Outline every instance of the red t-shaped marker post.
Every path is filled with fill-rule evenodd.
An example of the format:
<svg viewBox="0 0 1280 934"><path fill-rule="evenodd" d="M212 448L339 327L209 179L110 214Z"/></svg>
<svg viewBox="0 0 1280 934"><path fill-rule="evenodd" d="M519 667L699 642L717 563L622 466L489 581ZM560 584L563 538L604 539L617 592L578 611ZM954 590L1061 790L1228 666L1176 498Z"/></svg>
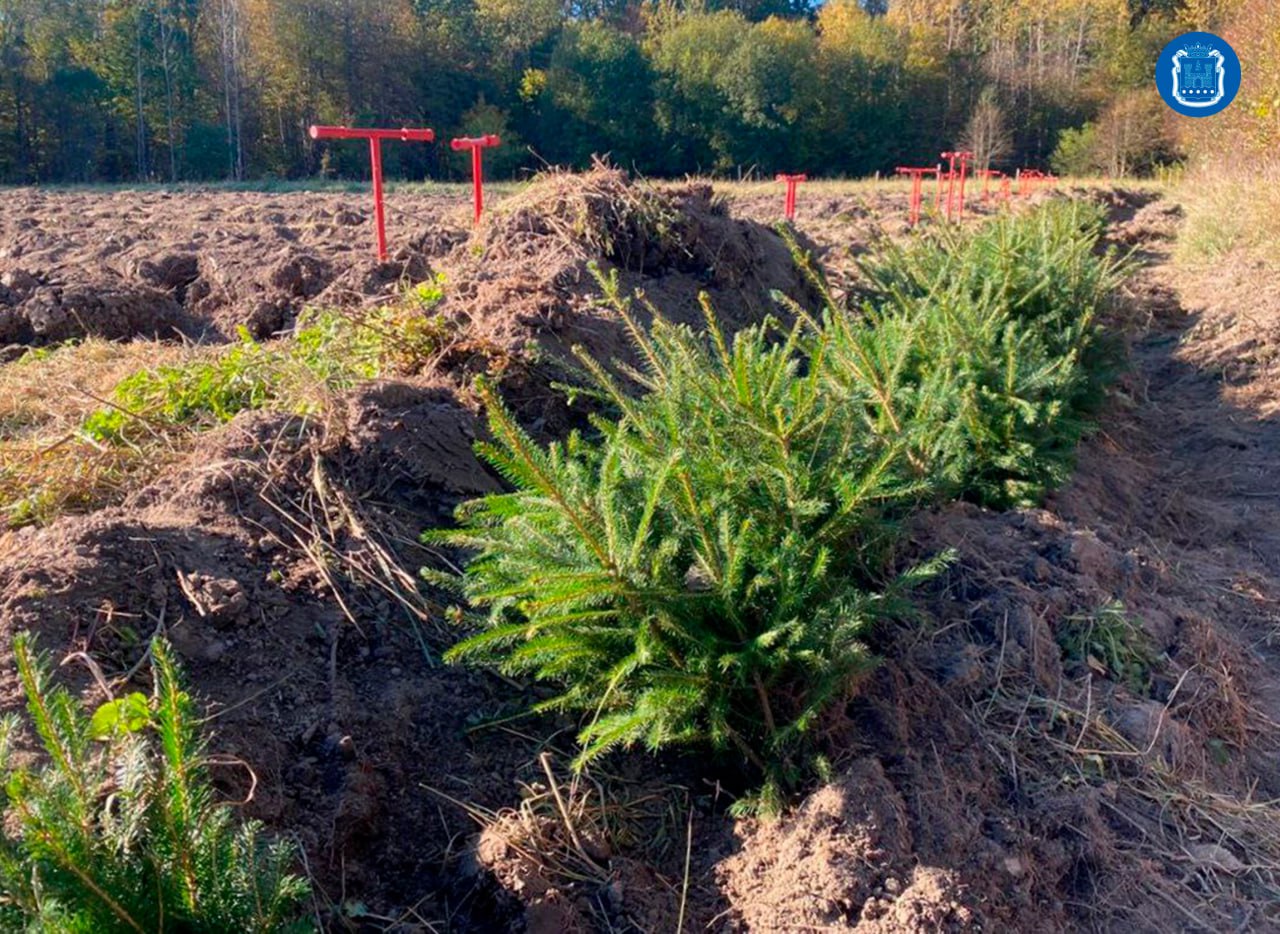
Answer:
<svg viewBox="0 0 1280 934"><path fill-rule="evenodd" d="M950 182L948 189L947 204L947 219L952 220L956 194L954 180L956 176L954 167L957 161L960 165L958 199L958 216L962 220L964 207L964 191L968 165L973 156L972 152L964 151L955 151L941 153L943 158L948 159L949 165L948 175Z"/></svg>
<svg viewBox="0 0 1280 934"><path fill-rule="evenodd" d="M784 213L787 221L793 221L795 216L797 197L797 187L800 182L807 181L807 174L777 174L776 181L785 183L787 187L784 205Z"/></svg>
<svg viewBox="0 0 1280 934"><path fill-rule="evenodd" d="M483 210L483 174L482 153L485 148L495 147L501 144L500 138L495 135L486 135L481 137L469 138L456 138L451 141L451 148L456 151L471 150L472 156L473 183L474 193L474 219L477 224L480 220Z"/></svg>
<svg viewBox="0 0 1280 934"><path fill-rule="evenodd" d="M920 216L923 188L923 177L931 173L940 174L940 168L926 167L897 167L895 172L911 176L912 182L912 188L910 200L909 219L911 228L917 226Z"/></svg>
<svg viewBox="0 0 1280 934"><path fill-rule="evenodd" d="M368 139L370 147L371 169L375 207L376 244L377 258L381 263L387 260L381 150L381 143L383 139L430 142L435 140L434 131L426 128L381 129L350 128L343 126L320 126L312 125L308 133L312 139Z"/></svg>
<svg viewBox="0 0 1280 934"><path fill-rule="evenodd" d="M945 215L948 221L952 219L954 206L955 176L955 152L943 152L940 156L948 161L947 175L948 185L947 183L946 206Z"/></svg>

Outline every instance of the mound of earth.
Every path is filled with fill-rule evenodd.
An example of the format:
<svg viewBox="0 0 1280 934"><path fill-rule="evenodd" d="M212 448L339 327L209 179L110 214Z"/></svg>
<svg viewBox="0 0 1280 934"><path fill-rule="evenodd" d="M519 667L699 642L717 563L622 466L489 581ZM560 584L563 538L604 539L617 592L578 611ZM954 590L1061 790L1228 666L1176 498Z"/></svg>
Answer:
<svg viewBox="0 0 1280 934"><path fill-rule="evenodd" d="M318 889L335 897L344 889L377 906L419 906L425 917L477 914L478 930L493 899L467 907L464 888L450 905L456 881L448 854L473 826L464 813L441 810L424 785L480 802L504 800L526 749L498 732L470 738L462 728L477 711L529 699L490 678L439 663L437 647L448 643L441 618L418 592L411 572L433 557L412 544L422 525L441 520L452 504L498 488L471 453L473 415L444 391L386 385L357 396L344 420L324 428L277 416L246 415L205 439L184 466L130 497L123 505L9 534L0 542L0 650L7 650L14 632L28 629L56 656L90 650L109 677L139 669L137 684L147 684L142 642L157 633L169 637L196 693L209 704L219 761L244 761L256 776L256 789L245 811L301 842ZM378 478L363 494L392 494L405 486L439 512L418 518L357 497L332 465L355 459L362 467L351 479ZM252 785L245 768L225 767L215 775L230 798L244 798ZM15 672L7 665L0 681L0 705L10 711L20 704ZM88 672L69 664L64 673L92 694ZM375 405L384 421L378 438L363 417ZM400 464L417 453L424 459L406 471Z"/></svg>
<svg viewBox="0 0 1280 934"><path fill-rule="evenodd" d="M1182 207L1176 203L1161 201L1154 201L1138 209L1130 220L1118 228L1118 236L1121 241L1131 244L1141 244L1159 240L1171 240L1176 236L1184 214Z"/></svg>
<svg viewBox="0 0 1280 934"><path fill-rule="evenodd" d="M252 766L257 788L245 811L303 843L308 871L327 898L346 891L385 912L412 909L425 918L451 917L462 929L503 929L524 910L519 896L504 892L500 867L457 858L477 824L457 800L497 811L512 804L519 783L540 777L534 734L494 728L471 732L467 725L521 711L536 699L527 688L438 661L456 635L416 582L416 569L447 560L416 544L422 528L448 523L458 503L501 488L472 450L483 423L465 391L479 356L508 392L550 396L573 344L588 343L596 353L626 352L617 313L600 305L587 263L617 269L628 287L646 287L684 320L696 320L700 288L718 294L729 329L760 320L772 310L772 289L804 297L807 289L778 233L731 217L703 188L656 195L614 171L589 175L584 189L649 200L681 238L654 239L669 255L640 263L600 245L630 222L608 214L601 197L553 209L568 187L563 177L532 186L509 213L499 212L467 242L438 236L395 267L314 258L290 245L251 273L184 242L120 254L112 267L198 326L220 320L218 308L253 312L267 331L282 325L296 303L399 286L404 265L426 277L426 249L450 249L448 297L439 310L455 323L456 343L426 373L374 382L347 394L321 422L248 412L202 437L178 464L113 507L0 537L0 652L21 629L59 656L90 651L108 675L146 681L143 647L153 633L169 636L198 695L210 705L217 754ZM550 316L574 321L540 349L533 345L550 332L521 318L518 268L546 273L559 255L572 257L535 287ZM631 861L632 893L612 908L619 919L666 888L640 861ZM467 282L477 241L494 255L479 293ZM230 797L244 797L252 784L243 768L227 767L217 775ZM0 709L15 710L20 698L13 671L0 676ZM47 254L19 240L22 261L45 275ZM654 256L641 240L668 236L657 228L635 227L630 248ZM563 221L585 203L591 227L575 234ZM262 283L288 299L287 307L251 298ZM89 672L70 664L63 673L91 695ZM234 212L240 224L274 223L254 209ZM550 217L555 233L528 234L534 216ZM618 853L610 870L619 873L627 858Z"/></svg>
<svg viewBox="0 0 1280 934"><path fill-rule="evenodd" d="M742 851L723 862L719 868L737 920L750 930L779 930L791 927L826 929L854 926L861 930L960 930L974 925L975 913L963 904L966 895L946 872L915 865L906 806L876 758L863 758L849 768L838 785L829 785L810 795L787 822L766 822L750 829ZM906 906L908 902L925 907L922 912Z"/></svg>
<svg viewBox="0 0 1280 934"><path fill-rule="evenodd" d="M1123 379L1102 431L1084 446L1076 479L1041 509L998 514L959 504L916 522L913 539L921 554L956 553L952 568L919 603L924 623L877 637L883 662L828 728L847 758L834 780L779 822L743 822L734 841L704 865L724 895L733 928L882 931L1131 929L1140 931L1258 929L1276 926L1277 808L1280 741L1272 643L1280 585L1280 542L1269 468L1280 450L1273 420L1278 355L1257 352L1274 344L1280 296L1271 295L1264 314L1240 315L1231 305L1246 300L1245 290L1180 280L1162 261L1177 208L1140 194L1110 193L1121 236L1143 246L1156 261L1133 284L1147 330L1134 336L1134 369ZM1118 606L1133 630L1128 669L1109 649L1098 628ZM1212 303L1190 315L1181 305L1178 286L1191 295L1213 295ZM1214 374L1228 357L1234 366L1226 384Z"/></svg>
<svg viewBox="0 0 1280 934"><path fill-rule="evenodd" d="M787 313L774 298L776 292L812 308L817 297L781 235L770 227L735 216L707 185L653 187L611 167L599 166L586 174L550 173L496 206L470 238L441 263L449 282L440 312L460 322L461 339L451 356L452 364L501 370L504 390L525 421L539 426L563 420L560 401L546 387L574 370L573 348L580 347L599 361L632 360L632 347L624 321L602 298L596 276L615 277L623 297L642 292L645 301L631 303L641 321L648 320L650 302L673 321L697 325L704 319L699 300L704 293L723 327L730 332L770 316L786 319Z"/></svg>

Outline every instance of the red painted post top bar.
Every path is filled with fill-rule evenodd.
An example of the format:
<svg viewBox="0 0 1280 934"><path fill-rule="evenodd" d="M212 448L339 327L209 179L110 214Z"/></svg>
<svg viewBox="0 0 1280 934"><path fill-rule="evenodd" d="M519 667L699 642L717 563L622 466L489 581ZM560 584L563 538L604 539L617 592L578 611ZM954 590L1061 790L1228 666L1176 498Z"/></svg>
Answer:
<svg viewBox="0 0 1280 934"><path fill-rule="evenodd" d="M462 138L456 138L451 141L451 146L455 151L459 151L479 147L484 148L496 146L500 144L500 138L495 135L489 134L480 137Z"/></svg>
<svg viewBox="0 0 1280 934"><path fill-rule="evenodd" d="M377 129L373 128L351 128L344 126L317 126L310 126L309 134L312 139L370 139L433 142L435 138L434 130L427 128Z"/></svg>
<svg viewBox="0 0 1280 934"><path fill-rule="evenodd" d="M432 142L435 138L434 130L427 128L403 128L397 129L359 128L314 125L309 128L309 134L312 139L367 139L370 147L371 170L375 207L375 230L377 259L384 263L388 257L385 227L385 214L383 192L381 145L383 140Z"/></svg>

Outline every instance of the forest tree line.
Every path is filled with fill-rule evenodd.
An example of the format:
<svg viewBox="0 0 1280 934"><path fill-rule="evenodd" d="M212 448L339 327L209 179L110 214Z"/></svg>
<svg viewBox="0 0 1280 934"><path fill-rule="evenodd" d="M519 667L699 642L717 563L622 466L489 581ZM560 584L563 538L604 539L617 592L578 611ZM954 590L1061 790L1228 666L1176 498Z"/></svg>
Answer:
<svg viewBox="0 0 1280 934"><path fill-rule="evenodd" d="M985 164L1116 174L1140 173L1179 157L1167 115L1152 87L1152 67L1161 46L1182 30L1217 25L1223 0L829 0L823 4L794 0L306 0L0 0L0 183L367 176L367 153L357 144L317 144L306 135L310 123L434 127L439 135L498 132L506 144L486 160L494 176L511 176L549 164L581 167L596 153L647 174L808 172L852 176L936 161L938 150L964 144ZM466 164L445 147L399 144L386 147L387 173L411 178L460 176Z"/></svg>

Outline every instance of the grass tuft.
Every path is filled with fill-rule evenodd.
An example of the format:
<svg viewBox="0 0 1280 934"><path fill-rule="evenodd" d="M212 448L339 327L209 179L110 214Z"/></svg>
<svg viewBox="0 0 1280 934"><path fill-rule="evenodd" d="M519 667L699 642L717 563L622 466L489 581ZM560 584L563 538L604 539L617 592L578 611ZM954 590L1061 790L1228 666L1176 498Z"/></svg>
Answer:
<svg viewBox="0 0 1280 934"><path fill-rule="evenodd" d="M118 344L94 339L53 349L34 349L0 370L0 515L8 527L46 523L64 513L91 509L119 498L163 463L178 457L196 433L216 427L243 411L266 409L313 417L327 410L335 394L378 376L414 372L429 365L451 340L452 326L433 310L443 296L443 281L438 279L412 287L394 304L357 312L317 309L304 312L293 335L271 342L257 342L242 330L238 342L226 347L168 345L156 342Z"/></svg>
<svg viewBox="0 0 1280 934"><path fill-rule="evenodd" d="M1150 690L1155 659L1139 621L1132 619L1121 601L1112 601L1090 614L1069 616L1063 620L1056 633L1065 660L1126 685L1136 695L1145 696Z"/></svg>

